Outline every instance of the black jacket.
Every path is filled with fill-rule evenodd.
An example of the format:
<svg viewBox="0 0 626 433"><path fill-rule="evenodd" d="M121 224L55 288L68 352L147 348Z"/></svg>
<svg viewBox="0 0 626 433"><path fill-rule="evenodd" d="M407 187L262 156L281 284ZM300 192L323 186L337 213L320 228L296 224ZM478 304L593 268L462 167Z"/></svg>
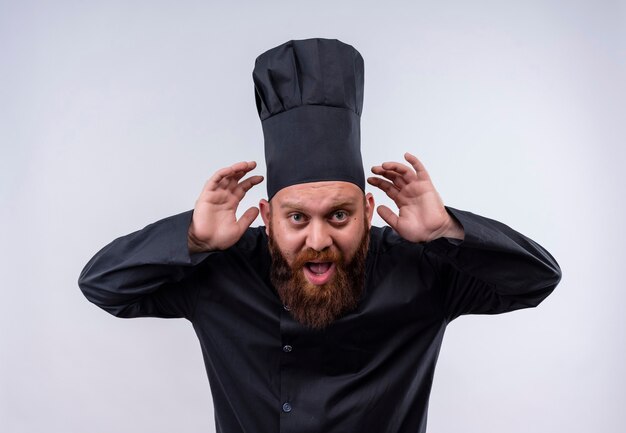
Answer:
<svg viewBox="0 0 626 433"><path fill-rule="evenodd" d="M428 401L437 358L447 324L461 314L496 314L538 305L555 288L562 275L555 259L538 244L499 222L450 207L445 208L462 224L466 235L464 241L442 238L421 245L405 241L389 228L372 228L367 262L365 290L357 308L321 331L309 330L292 319L269 280L270 259L264 227L249 228L239 242L228 250L190 255L187 246L187 233L193 211L169 217L112 242L90 259L79 277L79 286L89 300L117 317L185 317L191 322L200 341L212 392L217 431L225 433L290 432L296 433L319 432L425 432Z"/></svg>

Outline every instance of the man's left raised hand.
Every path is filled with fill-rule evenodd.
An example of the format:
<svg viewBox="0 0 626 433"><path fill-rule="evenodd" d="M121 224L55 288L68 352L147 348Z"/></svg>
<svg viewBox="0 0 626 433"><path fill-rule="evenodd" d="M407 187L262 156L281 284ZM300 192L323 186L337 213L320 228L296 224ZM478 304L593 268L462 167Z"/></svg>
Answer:
<svg viewBox="0 0 626 433"><path fill-rule="evenodd" d="M378 206L377 210L382 219L388 223L397 233L405 239L412 242L428 242L441 237L464 239L464 232L462 226L448 214L441 198L432 183L429 175L422 163L413 155L407 152L404 156L406 160L412 167L396 162L386 162L379 166L372 167L371 171L375 174L383 177L369 177L367 182L383 191L395 202L399 210L397 215L385 205Z"/></svg>

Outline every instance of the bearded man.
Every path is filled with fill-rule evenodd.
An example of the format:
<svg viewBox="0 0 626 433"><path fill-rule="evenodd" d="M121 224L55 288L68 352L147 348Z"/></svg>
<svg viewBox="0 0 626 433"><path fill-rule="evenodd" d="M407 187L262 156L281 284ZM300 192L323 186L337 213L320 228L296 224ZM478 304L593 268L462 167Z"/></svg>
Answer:
<svg viewBox="0 0 626 433"><path fill-rule="evenodd" d="M287 42L258 56L254 71L256 100L265 138L268 198L236 217L238 205L249 190L263 181L262 175L245 176L257 167L255 162L241 162L217 171L206 183L192 211L169 217L112 242L94 256L81 273L79 284L86 298L117 317L185 317L191 322L200 341L211 388L217 432L424 432L434 368L447 324L462 314L495 314L538 305L556 286L562 276L557 262L544 248L502 223L444 205L421 161L411 153L405 153L406 163L389 162L373 167L368 183L384 192L398 206L398 212L379 205L377 212L389 226L381 228L370 226L375 207L373 195L366 191L360 149L360 117L363 99L363 60L355 48L335 40L313 39ZM259 212L266 226L250 228Z"/></svg>

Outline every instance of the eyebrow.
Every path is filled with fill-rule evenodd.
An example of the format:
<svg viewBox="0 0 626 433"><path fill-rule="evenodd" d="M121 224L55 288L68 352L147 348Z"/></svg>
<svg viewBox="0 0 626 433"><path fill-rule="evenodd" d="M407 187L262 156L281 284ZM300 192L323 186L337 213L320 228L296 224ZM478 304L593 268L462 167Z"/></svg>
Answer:
<svg viewBox="0 0 626 433"><path fill-rule="evenodd" d="M355 208L356 204L348 200L338 200L330 204L330 209L347 208ZM304 206L300 202L296 201L288 201L281 204L280 207L281 209L290 208L288 209L304 210Z"/></svg>

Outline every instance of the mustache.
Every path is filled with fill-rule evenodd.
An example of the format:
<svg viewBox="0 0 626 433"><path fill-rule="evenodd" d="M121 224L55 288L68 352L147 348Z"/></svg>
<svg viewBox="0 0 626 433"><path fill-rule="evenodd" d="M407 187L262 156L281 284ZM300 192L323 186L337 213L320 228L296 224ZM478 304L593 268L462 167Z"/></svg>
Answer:
<svg viewBox="0 0 626 433"><path fill-rule="evenodd" d="M325 328L337 319L355 308L364 289L365 275L365 264L369 243L369 228L363 231L361 240L354 253L348 258L343 252L332 245L320 251L308 248L296 254L290 265L270 233L269 240L269 250L272 261L270 268L270 280L276 289L283 304L289 306L292 317L301 324L310 328L320 330ZM303 269L308 262L331 262L335 264L335 274L330 281L320 286L315 286L309 283L304 274Z"/></svg>
<svg viewBox="0 0 626 433"><path fill-rule="evenodd" d="M303 251L297 255L291 267L294 269L301 269L309 262L330 262L341 265L344 265L344 258L342 253L338 251L329 248L321 251L317 251L309 248L309 249Z"/></svg>

